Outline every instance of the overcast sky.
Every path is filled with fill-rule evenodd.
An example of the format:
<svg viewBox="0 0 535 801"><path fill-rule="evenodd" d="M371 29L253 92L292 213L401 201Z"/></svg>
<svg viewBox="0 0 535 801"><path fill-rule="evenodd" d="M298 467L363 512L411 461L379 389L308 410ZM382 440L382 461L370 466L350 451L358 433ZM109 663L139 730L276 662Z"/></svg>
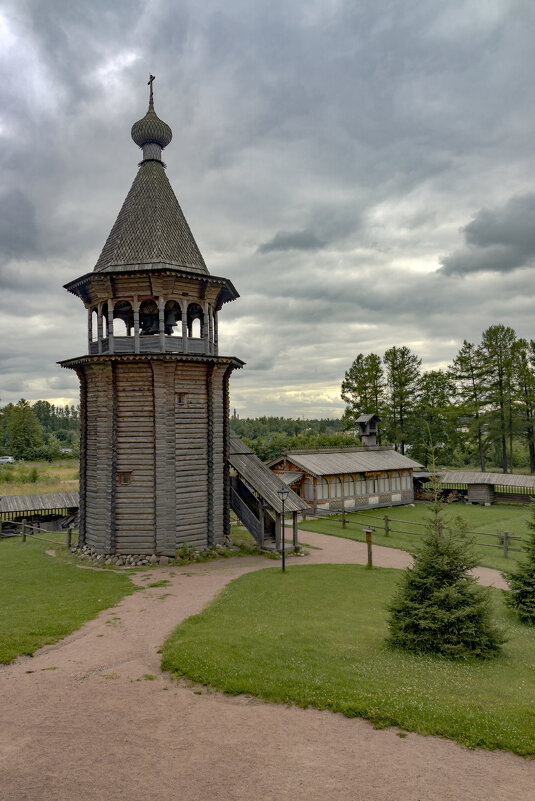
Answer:
<svg viewBox="0 0 535 801"><path fill-rule="evenodd" d="M140 0L3 0L0 4L1 101L0 106L0 405L21 398L77 403L77 378L55 362L87 353L86 313L81 302L61 286L93 268L136 172L141 153L130 138L130 127L147 109L149 72L153 72L156 113L173 128L173 141L165 151L168 175L211 273L230 277L241 296L220 314L220 353L239 357L248 364L233 376L231 403L241 415L338 416L344 408L339 393L343 374L359 352L381 354L392 345L407 345L422 357L424 370L447 365L465 338L477 342L484 328L499 322L513 326L520 336L535 337L534 0Z"/></svg>

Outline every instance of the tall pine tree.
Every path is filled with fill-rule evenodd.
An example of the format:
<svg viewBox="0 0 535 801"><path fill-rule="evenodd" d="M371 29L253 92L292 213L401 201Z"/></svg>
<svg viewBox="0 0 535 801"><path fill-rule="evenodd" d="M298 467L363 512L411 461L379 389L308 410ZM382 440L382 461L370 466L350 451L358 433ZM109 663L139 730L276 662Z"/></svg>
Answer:
<svg viewBox="0 0 535 801"><path fill-rule="evenodd" d="M404 454L409 428L409 419L414 405L420 372L421 359L406 346L394 346L385 352L384 359L386 370L386 400L385 404L386 430L388 438L394 443L395 449Z"/></svg>
<svg viewBox="0 0 535 801"><path fill-rule="evenodd" d="M450 371L457 388L457 397L460 402L460 414L468 420L469 436L475 440L481 472L485 472L484 424L483 419L485 383L484 379L485 371L480 352L473 343L464 340L462 346L454 360Z"/></svg>

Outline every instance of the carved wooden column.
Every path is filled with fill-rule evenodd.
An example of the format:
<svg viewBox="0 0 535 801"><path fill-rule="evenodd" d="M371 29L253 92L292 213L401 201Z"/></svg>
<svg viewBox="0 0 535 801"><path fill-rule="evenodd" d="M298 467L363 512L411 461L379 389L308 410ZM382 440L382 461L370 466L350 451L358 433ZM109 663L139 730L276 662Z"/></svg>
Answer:
<svg viewBox="0 0 535 801"><path fill-rule="evenodd" d="M110 297L108 300L108 353L114 353L114 337L113 314L113 308L114 306L113 301Z"/></svg>
<svg viewBox="0 0 535 801"><path fill-rule="evenodd" d="M97 329L98 347L97 349L99 354L102 353L103 326L103 316L102 314L103 304L99 304L97 314Z"/></svg>
<svg viewBox="0 0 535 801"><path fill-rule="evenodd" d="M184 353L188 353L188 341L187 318L187 312L188 304L184 301L180 301L182 316L182 349Z"/></svg>
<svg viewBox="0 0 535 801"><path fill-rule="evenodd" d="M139 311L140 303L136 294L133 299L134 327L134 352L139 354L140 350L139 320Z"/></svg>
<svg viewBox="0 0 535 801"><path fill-rule="evenodd" d="M93 334L92 327L92 308L88 306L87 312L88 310L88 354L92 353L91 352L92 338Z"/></svg>
<svg viewBox="0 0 535 801"><path fill-rule="evenodd" d="M202 305L203 313L202 337L203 341L203 350L204 354L209 354L209 315L208 304L205 300Z"/></svg>
<svg viewBox="0 0 535 801"><path fill-rule="evenodd" d="M209 304L208 309L208 330L209 350L209 354L213 354L214 350L213 341L213 315L211 306Z"/></svg>
<svg viewBox="0 0 535 801"><path fill-rule="evenodd" d="M160 352L165 352L165 324L164 320L165 300L165 296L160 295L158 299L159 326L159 336Z"/></svg>

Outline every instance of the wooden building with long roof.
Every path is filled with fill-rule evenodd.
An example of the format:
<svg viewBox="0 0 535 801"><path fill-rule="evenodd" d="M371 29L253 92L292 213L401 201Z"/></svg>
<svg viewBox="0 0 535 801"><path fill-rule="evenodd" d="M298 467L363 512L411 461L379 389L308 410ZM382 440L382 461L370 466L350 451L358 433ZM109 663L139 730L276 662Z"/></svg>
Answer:
<svg viewBox="0 0 535 801"><path fill-rule="evenodd" d="M79 376L81 397L80 542L106 554L155 554L172 556L183 542L202 548L223 541L230 524L230 486L228 466L229 379L233 370L244 365L238 358L218 354L218 315L223 305L239 296L229 279L210 274L167 177L161 153L172 140L171 128L155 114L151 76L148 114L132 126L131 137L144 154L136 176L93 270L68 283L64 288L81 299L87 311L88 329L87 354L59 363Z"/></svg>
<svg viewBox="0 0 535 801"><path fill-rule="evenodd" d="M417 462L389 447L375 446L342 449L294 450L285 452L282 456L270 462L269 467L293 489L316 512L327 511L358 510L376 507L406 504L414 501L413 471L422 467Z"/></svg>

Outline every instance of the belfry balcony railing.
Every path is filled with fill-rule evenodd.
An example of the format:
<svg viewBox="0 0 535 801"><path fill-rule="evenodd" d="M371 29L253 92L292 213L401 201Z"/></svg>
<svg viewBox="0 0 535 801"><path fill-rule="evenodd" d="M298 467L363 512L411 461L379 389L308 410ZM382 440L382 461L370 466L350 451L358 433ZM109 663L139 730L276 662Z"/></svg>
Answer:
<svg viewBox="0 0 535 801"><path fill-rule="evenodd" d="M183 337L165 335L161 338L157 335L139 336L139 349L136 351L136 340L134 336L114 336L110 348L110 339L104 337L101 342L95 341L90 343L89 355L108 354L114 353L118 354L125 353L131 354L136 353L184 353L194 355L217 355L217 345L209 340L202 338L187 337L185 341L185 348Z"/></svg>

